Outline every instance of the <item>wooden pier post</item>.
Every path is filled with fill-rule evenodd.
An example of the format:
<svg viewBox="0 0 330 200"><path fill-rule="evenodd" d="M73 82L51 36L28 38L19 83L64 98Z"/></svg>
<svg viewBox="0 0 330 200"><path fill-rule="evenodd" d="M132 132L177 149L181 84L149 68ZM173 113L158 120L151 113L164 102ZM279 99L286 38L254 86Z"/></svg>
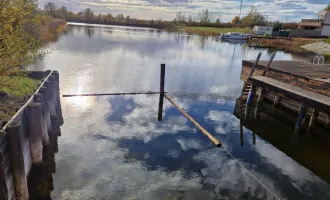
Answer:
<svg viewBox="0 0 330 200"><path fill-rule="evenodd" d="M165 64L161 64L161 68L160 79L160 92L163 93L165 92Z"/></svg>
<svg viewBox="0 0 330 200"><path fill-rule="evenodd" d="M319 115L319 111L315 109L314 109L310 119L309 126L309 128L314 128L318 117Z"/></svg>
<svg viewBox="0 0 330 200"><path fill-rule="evenodd" d="M43 101L44 105L43 103L44 114L45 114L44 116L46 121L47 127L47 134L49 134L52 130L51 122L51 118L50 114L49 107L50 102L49 102L47 97L49 92L46 87L41 87L39 91L40 93L40 95L41 93L43 97Z"/></svg>
<svg viewBox="0 0 330 200"><path fill-rule="evenodd" d="M36 102L31 102L33 103L28 104L27 108L28 110L28 115L29 135L30 147L32 164L37 165L41 164L42 162L42 147L43 149L42 142L42 134L43 130L42 125L42 109L41 104Z"/></svg>
<svg viewBox="0 0 330 200"><path fill-rule="evenodd" d="M304 120L305 122L306 111L307 113L307 108L305 104L301 104L299 111L298 118L297 120L295 129L298 130L300 130L302 125L303 125Z"/></svg>
<svg viewBox="0 0 330 200"><path fill-rule="evenodd" d="M59 72L57 71L53 71L53 75L55 76L56 86L56 97L57 105L56 110L58 122L61 126L64 122L62 114L62 112L60 98L60 93L59 76Z"/></svg>
<svg viewBox="0 0 330 200"><path fill-rule="evenodd" d="M325 125L325 128L329 128L330 124L330 116L328 113Z"/></svg>
<svg viewBox="0 0 330 200"><path fill-rule="evenodd" d="M6 181L4 168L3 167L3 161L2 152L0 152L0 199L8 199L8 194Z"/></svg>
<svg viewBox="0 0 330 200"><path fill-rule="evenodd" d="M41 104L42 114L41 124L42 126L42 144L44 145L48 145L49 143L49 139L47 125L45 108L45 104L43 99L43 95L39 93L34 95L34 102L37 102Z"/></svg>
<svg viewBox="0 0 330 200"><path fill-rule="evenodd" d="M56 116L55 103L54 104L53 98L54 94L53 85L51 81L45 81L45 83L44 84L47 89L47 94L49 94L45 97L47 97L48 105L48 110L50 114L51 118L57 117Z"/></svg>
<svg viewBox="0 0 330 200"><path fill-rule="evenodd" d="M163 105L165 89L165 64L161 64L160 82L160 91L159 102L158 117L158 121L162 121L163 111Z"/></svg>
<svg viewBox="0 0 330 200"><path fill-rule="evenodd" d="M274 99L273 107L275 108L279 105L281 98L281 96L277 94L276 95Z"/></svg>
<svg viewBox="0 0 330 200"><path fill-rule="evenodd" d="M13 174L15 189L16 198L20 200L28 200L29 198L27 183L24 164L23 145L22 143L23 135L21 128L21 124L19 123L11 123L7 128L7 133L9 147L9 151L11 160L11 165Z"/></svg>

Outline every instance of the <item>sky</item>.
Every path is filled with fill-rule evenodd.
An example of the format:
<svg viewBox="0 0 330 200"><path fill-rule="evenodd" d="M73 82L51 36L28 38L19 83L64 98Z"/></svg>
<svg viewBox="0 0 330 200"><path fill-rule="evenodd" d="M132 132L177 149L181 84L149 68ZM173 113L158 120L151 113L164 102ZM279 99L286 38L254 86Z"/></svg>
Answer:
<svg viewBox="0 0 330 200"><path fill-rule="evenodd" d="M122 14L137 18L146 19L156 19L169 20L173 19L178 11L182 11L187 15L196 15L201 10L206 9L210 10L214 18L219 18L223 22L231 21L236 15L239 15L240 4L240 0L39 0L39 7L43 8L46 3L50 1L54 2L58 6L65 6L70 10L74 12L79 12L86 8L90 8L97 14L101 13L102 14L110 13L114 15L118 14ZM280 20L285 22L292 21L299 21L303 18L317 18L317 14L320 10L324 9L329 2L329 0L243 0L242 15L243 16L247 14L251 6L255 6L262 14L266 16L268 20Z"/></svg>

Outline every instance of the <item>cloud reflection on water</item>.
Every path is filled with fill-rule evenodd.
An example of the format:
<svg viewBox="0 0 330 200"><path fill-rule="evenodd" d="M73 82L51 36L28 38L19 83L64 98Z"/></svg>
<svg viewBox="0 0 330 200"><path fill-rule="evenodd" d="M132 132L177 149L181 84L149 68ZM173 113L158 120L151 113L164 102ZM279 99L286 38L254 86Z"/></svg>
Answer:
<svg viewBox="0 0 330 200"><path fill-rule="evenodd" d="M68 126L64 125L62 132L72 131L76 128L80 131L74 135L63 135L60 149L65 149L57 155L58 170L55 177L60 177L56 185L54 195L63 199L100 199L104 198L119 199L192 199L212 199L216 198L230 199L274 199L271 195L267 192L223 151L216 148L177 111L165 100L164 105L164 118L162 122L157 122L158 95L147 96L136 96L97 98L97 102L87 114L81 112L82 116L66 117ZM227 110L232 108L232 101L228 100L212 103L205 101L193 101L189 99L177 98L176 100L192 115L206 116L197 120L210 130L215 125L215 135L223 141L225 146L229 148L248 169L274 192L284 197L296 197L293 199L308 199L307 196L318 196L318 199L326 198L330 195L325 189L330 188L327 184L297 163L280 152L271 145L258 138L256 147L251 144L251 136L246 138L246 146L242 147L234 144L239 135L239 121L232 116ZM80 122L83 126L78 127L69 126ZM217 133L219 127L226 131L225 135L221 132ZM73 185L67 184L68 180L76 180ZM74 137L71 141L66 137Z"/></svg>

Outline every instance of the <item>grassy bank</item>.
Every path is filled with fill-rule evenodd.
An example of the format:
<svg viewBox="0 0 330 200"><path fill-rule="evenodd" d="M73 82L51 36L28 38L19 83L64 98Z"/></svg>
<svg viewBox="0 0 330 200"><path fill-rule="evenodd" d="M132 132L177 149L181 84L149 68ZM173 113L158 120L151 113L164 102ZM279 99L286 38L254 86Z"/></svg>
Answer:
<svg viewBox="0 0 330 200"><path fill-rule="evenodd" d="M232 32L247 33L251 31L251 29L247 28L222 28L210 27L192 26L177 26L176 29L183 32L195 34L202 35L210 35L224 33Z"/></svg>
<svg viewBox="0 0 330 200"><path fill-rule="evenodd" d="M259 45L262 47L268 48L272 48L285 49L291 52L302 52L307 50L300 48L300 47L304 45L313 43L323 41L323 39L302 38L291 38L293 39L288 40L290 39L261 39Z"/></svg>
<svg viewBox="0 0 330 200"><path fill-rule="evenodd" d="M0 128L13 116L18 108L23 105L37 87L41 80L31 79L24 75L15 75L17 76L12 76L0 77L0 83L1 81L0 90Z"/></svg>

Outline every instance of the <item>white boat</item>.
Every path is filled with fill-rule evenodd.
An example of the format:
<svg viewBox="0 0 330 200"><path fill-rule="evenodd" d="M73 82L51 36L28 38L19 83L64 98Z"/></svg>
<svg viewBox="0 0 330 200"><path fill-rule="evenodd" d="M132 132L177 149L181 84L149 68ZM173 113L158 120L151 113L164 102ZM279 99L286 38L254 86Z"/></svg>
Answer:
<svg viewBox="0 0 330 200"><path fill-rule="evenodd" d="M230 39L235 40L247 40L250 35L248 34L237 33L233 32L229 32L229 33L219 35L218 37L219 39L223 39L230 40Z"/></svg>

